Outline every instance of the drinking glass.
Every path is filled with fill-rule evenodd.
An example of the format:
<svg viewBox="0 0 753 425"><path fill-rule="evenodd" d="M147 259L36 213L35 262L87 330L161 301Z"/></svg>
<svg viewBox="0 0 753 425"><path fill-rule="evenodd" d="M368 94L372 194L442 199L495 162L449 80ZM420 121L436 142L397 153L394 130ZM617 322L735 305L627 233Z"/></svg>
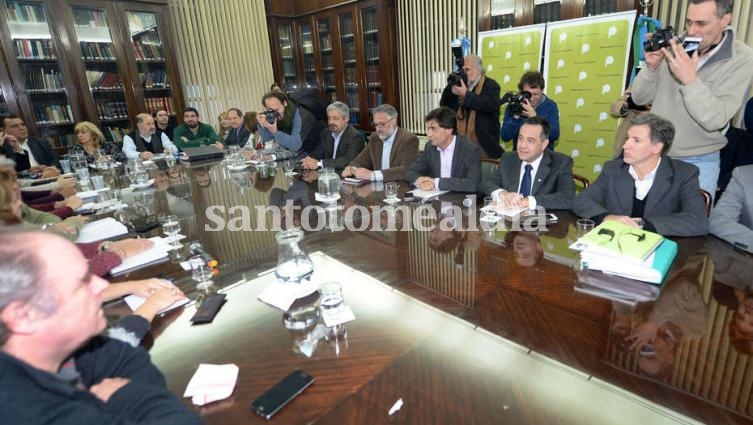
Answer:
<svg viewBox="0 0 753 425"><path fill-rule="evenodd" d="M192 279L200 284L211 280L212 272L207 263L201 256L196 256L189 259L189 264L191 268L192 274Z"/></svg>
<svg viewBox="0 0 753 425"><path fill-rule="evenodd" d="M71 164L70 160L66 159L62 159L59 161L62 169L63 174L68 174L72 172Z"/></svg>
<svg viewBox="0 0 753 425"><path fill-rule="evenodd" d="M161 223L163 231L166 236L174 236L178 234L181 230L180 223L176 215L165 215L161 217Z"/></svg>
<svg viewBox="0 0 753 425"><path fill-rule="evenodd" d="M396 200L398 196L398 186L396 182L387 182L385 185L385 193L386 199L392 201L392 200Z"/></svg>
<svg viewBox="0 0 753 425"><path fill-rule="evenodd" d="M495 217L497 214L495 207L496 207L496 203L493 197L492 196L488 196L484 198L484 205L483 209L484 211L484 215L490 217Z"/></svg>
<svg viewBox="0 0 753 425"><path fill-rule="evenodd" d="M91 182L94 186L94 190L101 190L105 188L104 177L105 176L99 175L94 175L96 176L91 176Z"/></svg>
<svg viewBox="0 0 753 425"><path fill-rule="evenodd" d="M595 227L595 221L588 219L580 219L576 221L577 238L580 238L586 234L590 231Z"/></svg>
<svg viewBox="0 0 753 425"><path fill-rule="evenodd" d="M336 282L328 282L323 284L322 284L319 290L320 296L320 306L323 312L327 312L330 314L341 312L344 306L344 301L341 284Z"/></svg>
<svg viewBox="0 0 753 425"><path fill-rule="evenodd" d="M75 172L78 184L81 190L84 191L90 190L90 176L88 168L83 167L81 168L76 168Z"/></svg>

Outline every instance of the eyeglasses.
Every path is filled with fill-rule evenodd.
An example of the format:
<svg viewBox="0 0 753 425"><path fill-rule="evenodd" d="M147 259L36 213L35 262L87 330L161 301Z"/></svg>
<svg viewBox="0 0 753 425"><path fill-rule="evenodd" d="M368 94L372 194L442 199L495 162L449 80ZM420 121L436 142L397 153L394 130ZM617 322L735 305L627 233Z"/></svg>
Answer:
<svg viewBox="0 0 753 425"><path fill-rule="evenodd" d="M377 128L381 128L385 127L388 123L394 119L394 117L392 117L385 121L380 123L376 122L374 122L374 126Z"/></svg>

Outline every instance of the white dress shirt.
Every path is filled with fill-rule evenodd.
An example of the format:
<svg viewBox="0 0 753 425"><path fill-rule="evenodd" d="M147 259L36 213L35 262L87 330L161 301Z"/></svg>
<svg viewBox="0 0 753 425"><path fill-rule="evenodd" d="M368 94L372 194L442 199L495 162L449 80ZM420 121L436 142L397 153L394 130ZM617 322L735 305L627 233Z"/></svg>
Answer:
<svg viewBox="0 0 753 425"><path fill-rule="evenodd" d="M635 184L635 192L636 198L642 201L646 197L652 186L656 175L656 172L661 162L660 158L655 168L642 180L639 179L637 174L633 166L631 165L628 170L630 175L634 178Z"/></svg>
<svg viewBox="0 0 753 425"><path fill-rule="evenodd" d="M454 149L456 145L456 136L453 136L452 141L444 150L438 147L436 148L440 154L440 174L439 178L434 179L435 190L439 190L439 184L440 178L447 178L451 177L452 166L454 153Z"/></svg>
<svg viewBox="0 0 753 425"><path fill-rule="evenodd" d="M138 159L139 155L136 145L134 141L129 135L125 135L123 139L123 145L122 150L123 152L129 160ZM166 134L167 133L161 132L161 140L163 148L164 149L170 148L172 152L177 152L178 150L176 146L170 140ZM146 137L142 135L139 135L143 138L151 143L151 139L153 136Z"/></svg>
<svg viewBox="0 0 753 425"><path fill-rule="evenodd" d="M20 146L23 151L25 151L28 157L29 161L30 167L34 167L39 165L38 161L36 160L28 143L28 137Z"/></svg>
<svg viewBox="0 0 753 425"><path fill-rule="evenodd" d="M390 167L389 160L396 135L397 131L397 127L392 135L387 139L383 141L383 148L381 160L381 169L389 169ZM383 181L383 173L379 170L374 170L372 177L372 181Z"/></svg>
<svg viewBox="0 0 753 425"><path fill-rule="evenodd" d="M543 153L537 159L530 163L525 161L521 162L519 177L519 185L517 191L520 194L523 177L525 170L526 165L530 164L532 166L531 175L531 194L533 191L533 187L536 181L536 176L541 162L543 157ZM537 203L535 197L531 195L527 197L528 201L528 209L536 209ZM499 195L504 192L507 192L503 189L496 189L491 195L494 199L499 200Z"/></svg>

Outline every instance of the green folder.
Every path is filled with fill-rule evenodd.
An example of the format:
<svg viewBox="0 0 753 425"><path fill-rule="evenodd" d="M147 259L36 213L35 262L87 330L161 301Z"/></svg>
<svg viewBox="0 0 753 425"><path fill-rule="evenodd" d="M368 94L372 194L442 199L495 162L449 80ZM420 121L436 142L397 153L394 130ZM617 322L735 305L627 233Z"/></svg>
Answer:
<svg viewBox="0 0 753 425"><path fill-rule="evenodd" d="M577 245L586 245L587 250L613 256L632 260L638 262L644 261L649 255L655 251L664 238L659 234L612 220L606 220L578 240Z"/></svg>

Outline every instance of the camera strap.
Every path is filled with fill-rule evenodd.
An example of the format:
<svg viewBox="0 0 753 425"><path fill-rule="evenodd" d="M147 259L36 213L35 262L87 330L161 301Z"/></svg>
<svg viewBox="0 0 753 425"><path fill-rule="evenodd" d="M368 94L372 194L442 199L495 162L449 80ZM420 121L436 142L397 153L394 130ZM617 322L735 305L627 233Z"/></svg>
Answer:
<svg viewBox="0 0 753 425"><path fill-rule="evenodd" d="M470 110L466 115L463 100L459 104L458 111L456 112L457 128L457 134L466 137L478 145L480 143L476 134L475 127L476 110ZM485 82L485 75L481 75L478 82L472 91L477 95L480 95Z"/></svg>

